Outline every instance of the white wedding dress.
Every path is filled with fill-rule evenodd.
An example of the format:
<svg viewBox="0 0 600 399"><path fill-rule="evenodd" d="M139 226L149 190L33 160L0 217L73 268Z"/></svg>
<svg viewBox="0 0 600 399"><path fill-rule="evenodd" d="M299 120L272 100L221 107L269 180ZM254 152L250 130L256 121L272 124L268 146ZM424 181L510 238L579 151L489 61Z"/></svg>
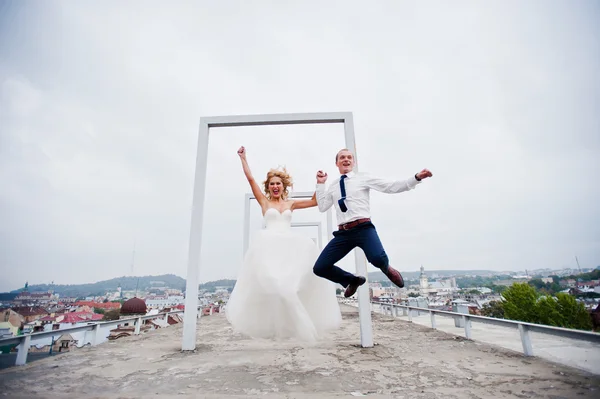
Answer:
<svg viewBox="0 0 600 399"><path fill-rule="evenodd" d="M245 256L244 263L225 310L228 319L235 331L256 338L283 339L296 339L304 341L316 341L323 332L338 328L341 322L341 312L336 297L334 283L315 275L312 270L319 253L318 248L310 238L295 234L291 229L292 211L288 210L281 213L276 209L270 207L264 215L265 228L256 232Z"/></svg>

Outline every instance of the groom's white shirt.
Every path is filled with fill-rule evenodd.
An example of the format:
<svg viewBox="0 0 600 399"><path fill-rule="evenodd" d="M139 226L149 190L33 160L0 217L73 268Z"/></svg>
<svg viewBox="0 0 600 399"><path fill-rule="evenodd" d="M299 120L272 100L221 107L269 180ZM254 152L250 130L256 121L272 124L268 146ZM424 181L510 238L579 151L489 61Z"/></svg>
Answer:
<svg viewBox="0 0 600 399"><path fill-rule="evenodd" d="M345 204L347 208L347 213L340 210L338 201L341 197L340 182L340 178L335 179L327 188L324 184L316 184L316 196L318 207L321 212L325 212L333 205L336 211L337 220L339 225L363 218L370 218L370 191L371 189L385 193L398 193L414 189L420 182L414 176L405 180L392 180L376 177L363 173L350 172L344 181L346 193L346 197Z"/></svg>

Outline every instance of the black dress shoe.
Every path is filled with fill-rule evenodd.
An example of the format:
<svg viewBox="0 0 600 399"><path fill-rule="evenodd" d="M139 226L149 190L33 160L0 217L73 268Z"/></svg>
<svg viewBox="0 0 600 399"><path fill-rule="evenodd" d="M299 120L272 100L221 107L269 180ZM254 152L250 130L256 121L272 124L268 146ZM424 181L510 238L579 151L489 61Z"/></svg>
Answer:
<svg viewBox="0 0 600 399"><path fill-rule="evenodd" d="M358 287L362 285L366 282L366 278L361 276L357 276L355 281L347 286L344 295L347 298L352 296L357 291Z"/></svg>

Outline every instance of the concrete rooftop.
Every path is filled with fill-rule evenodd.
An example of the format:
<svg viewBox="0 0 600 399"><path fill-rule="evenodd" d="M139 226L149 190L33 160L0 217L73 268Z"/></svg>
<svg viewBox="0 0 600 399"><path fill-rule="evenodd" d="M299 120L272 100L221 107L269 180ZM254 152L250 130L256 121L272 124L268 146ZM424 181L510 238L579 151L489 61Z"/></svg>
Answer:
<svg viewBox="0 0 600 399"><path fill-rule="evenodd" d="M347 398L364 396L370 398L600 398L600 376L538 358L525 358L521 354L485 343L469 341L454 335L373 313L375 348L361 348L357 309L342 304L344 320L342 327L314 345L249 339L233 332L223 314L203 317L198 324L198 345L195 353L180 352L182 330L180 325L114 341L0 371L0 395L12 398L137 398L143 397L204 398Z"/></svg>
<svg viewBox="0 0 600 399"><path fill-rule="evenodd" d="M600 344L583 340L579 340L534 332L530 332L534 355L547 360L580 369L600 376ZM490 344L521 353L523 349L519 331L516 327L505 327L475 322L471 322L471 329L472 339L479 342ZM454 323L454 318L438 315L436 319L436 329L453 334L464 336L464 327L457 327ZM431 319L428 313L423 312L419 315L413 315L411 322L431 327ZM373 304L372 308L374 312L383 313L379 305ZM408 317L401 314L396 319L408 322ZM356 303L350 305L356 307Z"/></svg>

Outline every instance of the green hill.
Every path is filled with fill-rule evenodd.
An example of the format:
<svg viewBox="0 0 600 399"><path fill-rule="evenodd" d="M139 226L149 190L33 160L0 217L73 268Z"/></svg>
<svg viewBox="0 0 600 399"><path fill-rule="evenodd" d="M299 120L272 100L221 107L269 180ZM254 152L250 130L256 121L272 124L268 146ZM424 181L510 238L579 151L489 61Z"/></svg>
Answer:
<svg viewBox="0 0 600 399"><path fill-rule="evenodd" d="M186 280L178 276L171 274L154 276L125 276L97 282L93 283L62 285L53 285L45 284L31 285L27 288L29 292L46 292L51 290L63 297L76 297L99 296L105 295L108 292L115 292L119 286L125 291L131 291L136 289L143 291L164 286L185 291L186 285ZM213 293L217 287L233 288L235 284L236 280L223 279L221 280L207 282L199 285L199 289L203 289ZM16 294L24 289L12 290L10 294Z"/></svg>
<svg viewBox="0 0 600 399"><path fill-rule="evenodd" d="M170 274L155 276L143 276L139 277L133 276L125 276L97 282L84 284L58 285L50 285L46 284L32 285L28 287L28 292L42 292L51 290L63 297L74 297L97 296L103 295L108 291L115 292L120 285L123 291L129 291L137 289L142 290L146 290L153 287L167 286L167 287L181 290L185 290L186 280L178 276ZM11 291L14 293L23 289Z"/></svg>
<svg viewBox="0 0 600 399"><path fill-rule="evenodd" d="M201 289L207 290L207 292L214 292L218 286L219 287L233 289L234 285L235 287L236 280L224 279L221 280L213 281L205 283L199 285L199 289L203 290Z"/></svg>

